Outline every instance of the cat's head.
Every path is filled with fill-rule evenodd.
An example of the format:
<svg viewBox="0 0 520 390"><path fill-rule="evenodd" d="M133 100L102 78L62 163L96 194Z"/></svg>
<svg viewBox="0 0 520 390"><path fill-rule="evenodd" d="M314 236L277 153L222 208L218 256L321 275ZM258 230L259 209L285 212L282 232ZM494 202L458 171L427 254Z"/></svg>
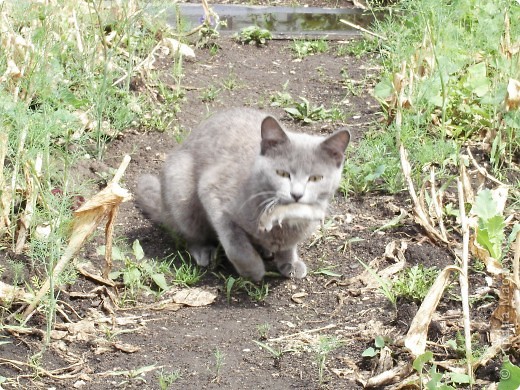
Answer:
<svg viewBox="0 0 520 390"><path fill-rule="evenodd" d="M313 136L286 132L275 118L268 116L263 121L261 127L261 141L260 154L255 165L256 178L261 184L261 189L267 192L276 193L277 203L285 204L295 202L312 205L316 204L326 207L328 201L338 187L341 176L344 159L344 152L350 140L350 133L346 130L340 130L327 137Z"/></svg>

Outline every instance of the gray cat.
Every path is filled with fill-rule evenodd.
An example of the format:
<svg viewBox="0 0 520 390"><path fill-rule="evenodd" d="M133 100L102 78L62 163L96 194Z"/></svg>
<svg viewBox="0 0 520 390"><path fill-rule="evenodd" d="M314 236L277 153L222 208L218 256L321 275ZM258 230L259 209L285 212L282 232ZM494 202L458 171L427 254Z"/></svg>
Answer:
<svg viewBox="0 0 520 390"><path fill-rule="evenodd" d="M264 276L265 268L261 255L272 255L279 272L287 277L304 278L307 273L306 265L298 258L296 245L309 236L325 217L328 204L340 181L345 151L351 137L347 130L341 130L328 137L313 136L285 131L276 119L258 110L237 108L221 112L211 117L195 128L183 143L170 154L159 177L147 173L139 178L137 190L137 202L150 218L181 235L187 242L189 251L199 265L207 266L215 255L219 241L232 264L240 275L259 282Z"/></svg>

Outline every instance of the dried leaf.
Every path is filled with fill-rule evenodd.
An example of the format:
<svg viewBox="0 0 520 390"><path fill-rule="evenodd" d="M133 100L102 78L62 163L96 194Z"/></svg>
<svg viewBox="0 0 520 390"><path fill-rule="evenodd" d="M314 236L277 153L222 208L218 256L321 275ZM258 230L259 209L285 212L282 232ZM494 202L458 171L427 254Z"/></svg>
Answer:
<svg viewBox="0 0 520 390"><path fill-rule="evenodd" d="M519 325L519 313L517 313L514 299L516 287L512 280L507 277L503 279L501 288L500 288L498 305L492 314L490 320L491 334L492 340L503 328L511 325L516 329Z"/></svg>
<svg viewBox="0 0 520 390"><path fill-rule="evenodd" d="M183 307L183 305L172 301L171 299L163 301L162 301L155 304L151 307L152 310L159 311L176 311Z"/></svg>
<svg viewBox="0 0 520 390"><path fill-rule="evenodd" d="M171 50L172 55L176 54L178 52L182 55L186 57L193 58L195 58L195 54L193 50L187 45L182 43L175 39L171 38L164 38L161 42L161 44Z"/></svg>
<svg viewBox="0 0 520 390"><path fill-rule="evenodd" d="M26 292L23 288L12 286L0 281L0 303L8 303L24 301L29 301L35 297L31 294Z"/></svg>
<svg viewBox="0 0 520 390"><path fill-rule="evenodd" d="M299 304L303 304L304 303L304 299L301 299L308 296L308 293L304 292L300 292L293 294L291 297L291 299L295 302Z"/></svg>
<svg viewBox="0 0 520 390"><path fill-rule="evenodd" d="M141 348L137 346L132 345L127 343L123 343L118 341L112 344L114 348L123 352L130 353L134 353L140 350Z"/></svg>
<svg viewBox="0 0 520 390"><path fill-rule="evenodd" d="M188 288L176 292L172 298L175 303L191 306L197 307L198 306L205 306L213 303L217 296L216 290L207 290L199 288Z"/></svg>
<svg viewBox="0 0 520 390"><path fill-rule="evenodd" d="M483 247L477 242L475 237L472 237L469 244L469 247L472 254L486 265L486 270L489 274L494 275L498 275L503 274L504 270L500 262L496 259L490 256L488 250Z"/></svg>
<svg viewBox="0 0 520 390"><path fill-rule="evenodd" d="M396 383L406 378L412 373L413 369L411 364L402 364L369 379L364 386L365 388L378 387L384 386L389 384Z"/></svg>

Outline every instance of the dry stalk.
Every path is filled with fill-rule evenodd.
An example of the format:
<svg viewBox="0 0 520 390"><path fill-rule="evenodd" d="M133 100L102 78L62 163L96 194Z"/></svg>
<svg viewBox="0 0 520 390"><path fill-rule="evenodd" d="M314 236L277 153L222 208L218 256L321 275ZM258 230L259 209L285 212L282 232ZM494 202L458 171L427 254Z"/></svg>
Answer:
<svg viewBox="0 0 520 390"><path fill-rule="evenodd" d="M520 232L518 232L516 236L514 248L513 269L513 273L512 278L515 285L514 294L513 296L514 308L516 312L517 335L520 335Z"/></svg>
<svg viewBox="0 0 520 390"><path fill-rule="evenodd" d="M462 256L461 263L461 269L459 273L459 277L463 314L463 318L465 342L465 348L467 368L467 373L470 377L471 383L473 383L472 357L471 340L471 330L469 302L469 288L468 275L469 251L470 231L469 222L465 210L465 204L463 183L459 178L457 181L458 195L461 225L463 238Z"/></svg>
<svg viewBox="0 0 520 390"><path fill-rule="evenodd" d="M15 247L15 254L21 254L23 250L27 237L28 232L31 225L34 210L38 196L38 189L41 187L34 181L39 181L41 176L42 162L42 156L39 152L34 163L34 167L31 167L29 162L25 163L24 171L26 186L25 196L27 201L25 209L19 220L19 226L17 240Z"/></svg>
<svg viewBox="0 0 520 390"><path fill-rule="evenodd" d="M471 152L470 148L468 146L467 150L469 158L471 162L481 175L485 177L487 179L501 186L508 187L510 187L503 183L487 172L487 170L479 165L474 157Z"/></svg>
<svg viewBox="0 0 520 390"><path fill-rule="evenodd" d="M83 41L80 31L77 18L76 11L74 8L72 11L72 22L74 33L76 39L78 51L82 54L84 52L84 48Z"/></svg>
<svg viewBox="0 0 520 390"><path fill-rule="evenodd" d="M3 235L3 231L10 226L10 220L9 216L10 210L10 203L9 197L10 191L6 184L4 176L4 166L8 148L8 131L0 134L0 237L4 236Z"/></svg>
<svg viewBox="0 0 520 390"><path fill-rule="evenodd" d="M443 214L441 205L439 201L440 196L436 190L435 183L435 171L433 166L431 166L430 174L431 192L431 196L434 209L439 226L440 233L443 238L446 242L448 241L447 234L444 224L443 219Z"/></svg>
<svg viewBox="0 0 520 390"><path fill-rule="evenodd" d="M383 36L366 29L359 25L355 24L343 19L340 19L340 22L349 26L355 29L363 32L370 35L375 37L383 41L385 41L388 39L387 38Z"/></svg>
<svg viewBox="0 0 520 390"><path fill-rule="evenodd" d="M79 373L73 374L68 374L64 373L74 368L80 368L85 365L85 361L79 361L65 367L52 370L45 370L41 365L37 365L16 360L8 359L0 357L0 363L12 365L21 371L20 366L28 367L36 371L40 375L55 379L73 379L78 377ZM35 374L29 375L21 375L18 377L32 376ZM64 374L60 374L63 372Z"/></svg>
<svg viewBox="0 0 520 390"><path fill-rule="evenodd" d="M416 193L413 182L411 176L411 166L408 159L406 150L402 144L400 146L400 156L402 171L408 186L408 190L413 202L414 206L413 210L416 218L416 222L420 224L425 229L427 234L433 239L441 241L445 243L449 243L447 239L440 233L432 225Z"/></svg>
<svg viewBox="0 0 520 390"><path fill-rule="evenodd" d="M110 216L114 208L118 208L121 203L130 199L131 197L130 193L118 185L118 182L122 176L130 160L130 156L126 156L115 175L113 180L108 183L107 187L102 190L80 207L75 213L70 240L68 245L63 254L57 263L51 275L47 279L30 304L24 312L23 316L26 321L29 315L31 315L42 298L46 294L50 287L51 278L56 279L67 264L81 248L86 240L101 222L105 218ZM107 244L107 251L111 251Z"/></svg>
<svg viewBox="0 0 520 390"><path fill-rule="evenodd" d="M113 228L115 220L117 216L118 211L118 207L114 207L109 211L108 219L105 230L105 238L106 242L105 251L105 265L103 271L103 278L108 280L108 276L112 268L112 255L113 233ZM130 161L130 156L125 154L123 161L109 184L117 184L122 177Z"/></svg>
<svg viewBox="0 0 520 390"><path fill-rule="evenodd" d="M9 130L5 128L4 132L0 133L0 189L3 189L4 183L4 169L5 159L7 155L8 145L8 136Z"/></svg>

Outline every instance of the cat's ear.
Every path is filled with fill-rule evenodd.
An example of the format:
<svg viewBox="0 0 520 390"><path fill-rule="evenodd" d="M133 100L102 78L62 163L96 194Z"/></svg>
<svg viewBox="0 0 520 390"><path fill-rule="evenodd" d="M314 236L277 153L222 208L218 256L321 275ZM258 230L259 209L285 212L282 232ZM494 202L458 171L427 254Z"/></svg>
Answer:
<svg viewBox="0 0 520 390"><path fill-rule="evenodd" d="M261 155L265 155L269 150L277 146L289 141L289 138L276 119L268 115L262 122L261 127Z"/></svg>
<svg viewBox="0 0 520 390"><path fill-rule="evenodd" d="M321 148L326 151L329 156L332 157L335 162L337 167L340 167L343 162L344 158L344 153L348 144L350 140L350 132L345 129L336 132L324 140L321 144Z"/></svg>

